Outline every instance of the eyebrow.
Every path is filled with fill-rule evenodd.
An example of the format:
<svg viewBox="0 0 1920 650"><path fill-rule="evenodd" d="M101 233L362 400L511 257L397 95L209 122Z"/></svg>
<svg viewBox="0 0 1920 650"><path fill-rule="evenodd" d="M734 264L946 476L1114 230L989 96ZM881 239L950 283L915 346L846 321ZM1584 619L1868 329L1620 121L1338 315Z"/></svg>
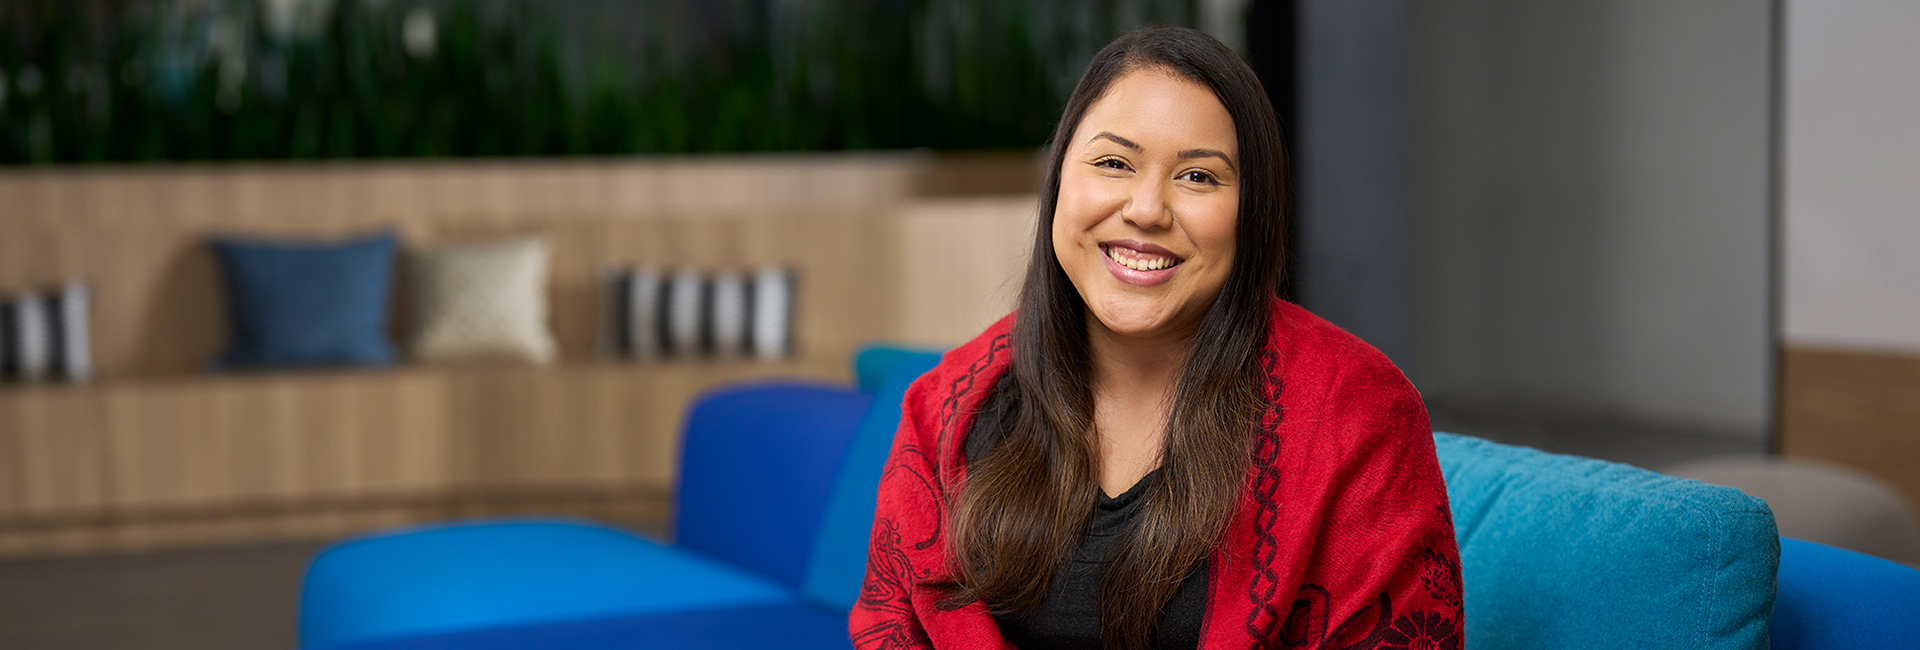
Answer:
<svg viewBox="0 0 1920 650"><path fill-rule="evenodd" d="M1201 148L1202 149L1190 149L1179 152L1178 157L1181 160L1186 160L1207 157L1214 157L1218 158L1229 167L1230 170L1238 172L1236 168L1229 157L1221 151Z"/></svg>
<svg viewBox="0 0 1920 650"><path fill-rule="evenodd" d="M1223 152L1213 149L1197 148L1180 151L1177 155L1178 159L1185 160L1208 157L1214 157L1219 159L1228 166L1230 170L1237 172L1237 169L1230 158ZM1130 140L1112 133L1103 131L1089 138L1089 142L1101 139L1109 140L1135 152L1143 152L1143 147Z"/></svg>
<svg viewBox="0 0 1920 650"><path fill-rule="evenodd" d="M1135 152L1140 152L1144 149L1135 142L1112 133L1103 131L1089 138L1089 142L1101 139L1107 139Z"/></svg>

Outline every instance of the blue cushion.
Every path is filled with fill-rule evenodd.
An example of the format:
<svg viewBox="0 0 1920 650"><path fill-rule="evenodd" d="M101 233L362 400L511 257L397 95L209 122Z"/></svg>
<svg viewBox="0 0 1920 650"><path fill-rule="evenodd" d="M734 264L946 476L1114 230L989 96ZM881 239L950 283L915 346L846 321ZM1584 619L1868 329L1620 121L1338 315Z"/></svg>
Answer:
<svg viewBox="0 0 1920 650"><path fill-rule="evenodd" d="M845 615L796 604L782 604L607 619L586 622L514 628L351 646L352 650L494 650L559 649L578 650L658 648L678 648L708 650L851 650Z"/></svg>
<svg viewBox="0 0 1920 650"><path fill-rule="evenodd" d="M872 385L875 399L861 421L837 473L807 569L802 593L809 601L841 611L851 611L862 586L881 473L903 414L901 407L909 384L936 365L941 357L936 353L887 348L870 348L857 355L856 372L862 386Z"/></svg>
<svg viewBox="0 0 1920 650"><path fill-rule="evenodd" d="M860 391L870 394L878 393L882 384L894 369L902 364L924 364L929 357L936 363L941 353L937 350L882 343L869 343L855 353L853 370L856 384Z"/></svg>
<svg viewBox="0 0 1920 650"><path fill-rule="evenodd" d="M716 390L697 399L688 416L682 454L675 531L678 544L771 578L799 591L837 468L873 397L841 386L788 383L762 383Z"/></svg>
<svg viewBox="0 0 1920 650"><path fill-rule="evenodd" d="M1774 650L1905 647L1920 646L1920 570L1862 554L1802 540L1782 538L1778 577L1779 593L1774 605L1771 629Z"/></svg>
<svg viewBox="0 0 1920 650"><path fill-rule="evenodd" d="M380 366L392 364L397 356L388 333L396 238L390 231L343 243L304 243L219 239L213 242L225 274L232 345L215 364L218 368L344 366Z"/></svg>
<svg viewBox="0 0 1920 650"><path fill-rule="evenodd" d="M683 550L669 548L617 529L575 521L524 519L460 523L396 531L339 543L322 551L310 565L301 596L300 642L309 648L541 623L793 602L790 591L770 581Z"/></svg>
<svg viewBox="0 0 1920 650"><path fill-rule="evenodd" d="M1767 505L1734 489L1666 476L1629 466L1499 444L1480 439L1437 433L1434 438L1445 478L1461 552L1467 622L1466 647L1484 650L1535 648L1665 648L1700 650L1765 648L1768 614L1773 604L1778 545L1774 520Z"/></svg>

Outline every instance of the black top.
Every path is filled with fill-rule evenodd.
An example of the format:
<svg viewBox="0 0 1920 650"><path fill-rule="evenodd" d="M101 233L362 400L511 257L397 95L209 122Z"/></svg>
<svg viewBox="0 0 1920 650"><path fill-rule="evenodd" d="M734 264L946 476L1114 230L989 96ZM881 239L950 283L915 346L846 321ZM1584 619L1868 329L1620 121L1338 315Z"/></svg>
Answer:
<svg viewBox="0 0 1920 650"><path fill-rule="evenodd" d="M1105 567L1130 538L1131 527L1160 471L1156 469L1118 497L1100 495L1088 528L1075 550L1051 581L1045 600L1033 610L993 616L1003 637L1018 648L1102 649L1099 615L1099 584ZM1162 610L1153 633L1153 646L1158 650L1197 649L1206 605L1208 571L1205 562L1183 580L1170 601ZM969 462L986 455L998 430L996 415L991 407L979 415L965 443L965 454Z"/></svg>

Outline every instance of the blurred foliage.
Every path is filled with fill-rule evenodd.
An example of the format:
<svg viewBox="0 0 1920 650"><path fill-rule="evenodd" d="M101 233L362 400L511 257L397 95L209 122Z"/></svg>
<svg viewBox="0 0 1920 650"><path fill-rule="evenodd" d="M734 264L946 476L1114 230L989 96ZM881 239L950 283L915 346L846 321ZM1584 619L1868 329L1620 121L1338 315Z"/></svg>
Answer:
<svg viewBox="0 0 1920 650"><path fill-rule="evenodd" d="M1143 23L1193 24L1193 1L809 0L414 0L10 0L0 4L0 163L110 161L583 155L907 148L1028 148L1042 145L1085 61L1112 36Z"/></svg>

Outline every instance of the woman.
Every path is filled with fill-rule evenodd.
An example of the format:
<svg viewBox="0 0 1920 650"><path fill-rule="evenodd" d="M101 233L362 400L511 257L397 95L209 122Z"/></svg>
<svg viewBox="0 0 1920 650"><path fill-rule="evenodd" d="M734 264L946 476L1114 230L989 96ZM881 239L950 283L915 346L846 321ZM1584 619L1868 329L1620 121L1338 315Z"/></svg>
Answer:
<svg viewBox="0 0 1920 650"><path fill-rule="evenodd" d="M1040 648L1461 647L1462 616L1457 551L1424 406L1413 388L1383 354L1277 296L1284 166L1274 114L1253 72L1219 41L1187 28L1150 28L1123 35L1096 55L1071 97L1050 147L1038 229L1017 312L957 349L912 386L881 488L865 587L850 623L858 648Z"/></svg>

